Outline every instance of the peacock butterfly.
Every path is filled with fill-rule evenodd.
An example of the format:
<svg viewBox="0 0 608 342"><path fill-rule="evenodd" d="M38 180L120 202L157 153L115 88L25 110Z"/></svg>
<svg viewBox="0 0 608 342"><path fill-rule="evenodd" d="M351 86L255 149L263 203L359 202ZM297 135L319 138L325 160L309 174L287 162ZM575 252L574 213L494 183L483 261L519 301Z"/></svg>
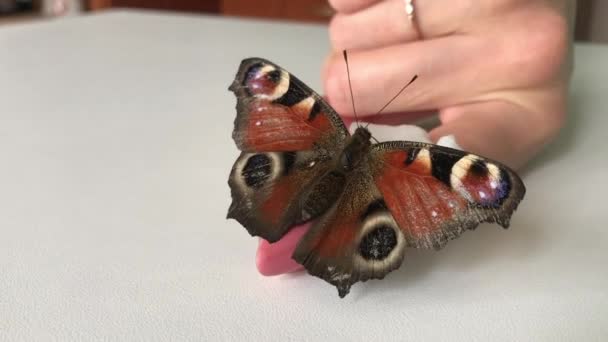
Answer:
<svg viewBox="0 0 608 342"><path fill-rule="evenodd" d="M340 297L344 297L355 282L381 278L401 265L406 247L440 249L449 241L484 222L495 222L505 228L525 193L525 187L518 175L501 163L463 151L421 142L393 141L372 144L370 131L361 126L351 135L338 115L321 97L295 77L277 65L260 58L250 58L242 61L234 81L229 88L237 97L237 113L232 136L241 153L233 167L229 178L232 200L227 217L239 221L252 236L258 236L272 243L277 241L295 225L315 219L315 223L299 242L292 257L310 273L336 286Z"/></svg>

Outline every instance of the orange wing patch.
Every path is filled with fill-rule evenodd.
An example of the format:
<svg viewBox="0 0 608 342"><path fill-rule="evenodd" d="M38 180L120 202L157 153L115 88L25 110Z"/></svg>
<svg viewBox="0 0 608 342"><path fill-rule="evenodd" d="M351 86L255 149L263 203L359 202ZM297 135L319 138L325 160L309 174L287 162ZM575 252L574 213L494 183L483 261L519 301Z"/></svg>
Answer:
<svg viewBox="0 0 608 342"><path fill-rule="evenodd" d="M429 149L417 149L413 148L408 150L399 150L387 152L383 156L382 165L376 173L375 181L384 198L387 205L404 234L408 243L417 244L440 232L444 223L453 220L458 213L467 209L467 201L433 176Z"/></svg>
<svg viewBox="0 0 608 342"><path fill-rule="evenodd" d="M284 151L307 150L311 149L316 141L317 143L327 132L331 130L331 125L327 117L324 113L318 113L309 120L310 112L306 112L305 104L294 107L288 107L261 100L252 102L250 106L250 114L247 121L248 128L245 131L245 137L244 141L247 148L259 151ZM310 109L314 109L314 104Z"/></svg>
<svg viewBox="0 0 608 342"><path fill-rule="evenodd" d="M299 194L298 192L300 185L291 178L284 178L274 184L271 192L261 205L260 210L265 220L270 224L275 225L279 224L282 218L283 214L285 214L289 204Z"/></svg>

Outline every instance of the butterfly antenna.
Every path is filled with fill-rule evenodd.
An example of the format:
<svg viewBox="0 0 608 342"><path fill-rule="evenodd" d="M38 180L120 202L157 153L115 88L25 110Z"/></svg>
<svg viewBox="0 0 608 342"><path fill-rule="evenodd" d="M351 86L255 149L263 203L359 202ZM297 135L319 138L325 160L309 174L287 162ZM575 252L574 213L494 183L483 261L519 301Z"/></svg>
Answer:
<svg viewBox="0 0 608 342"><path fill-rule="evenodd" d="M343 50L343 55L345 62L347 70L347 75L349 86L350 93L353 110L357 127L359 127L359 122L355 108L354 98L352 88L350 76L349 65L348 63L347 52L346 50Z"/></svg>
<svg viewBox="0 0 608 342"><path fill-rule="evenodd" d="M378 111L375 115L377 115L379 114L393 102L402 92L418 78L418 75L415 75L406 85L402 87L400 91Z"/></svg>

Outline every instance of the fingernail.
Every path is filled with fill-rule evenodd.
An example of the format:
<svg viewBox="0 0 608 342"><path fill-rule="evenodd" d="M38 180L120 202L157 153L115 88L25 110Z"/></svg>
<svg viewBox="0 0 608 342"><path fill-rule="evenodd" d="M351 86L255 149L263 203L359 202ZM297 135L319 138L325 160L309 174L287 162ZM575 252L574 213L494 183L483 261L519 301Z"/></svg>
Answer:
<svg viewBox="0 0 608 342"><path fill-rule="evenodd" d="M440 137L437 142L437 145L448 147L456 149L463 150L458 144L453 134L449 135L448 135Z"/></svg>
<svg viewBox="0 0 608 342"><path fill-rule="evenodd" d="M263 276L272 276L297 271L303 268L301 265L295 262L292 258L293 253L299 241L309 228L311 224L304 224L293 228L282 238L278 241L272 244L261 238L258 247L256 257L256 265L258 270Z"/></svg>
<svg viewBox="0 0 608 342"><path fill-rule="evenodd" d="M427 142L427 143L431 142L428 132L419 126L406 124L396 126L379 124L372 124L367 125L368 129L372 132L375 138L381 141L406 140L413 141Z"/></svg>

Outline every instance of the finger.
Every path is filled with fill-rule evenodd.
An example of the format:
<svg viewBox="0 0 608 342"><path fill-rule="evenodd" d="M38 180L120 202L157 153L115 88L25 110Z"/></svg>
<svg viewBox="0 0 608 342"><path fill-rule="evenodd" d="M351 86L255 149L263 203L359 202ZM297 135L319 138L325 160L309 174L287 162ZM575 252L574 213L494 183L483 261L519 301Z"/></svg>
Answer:
<svg viewBox="0 0 608 342"><path fill-rule="evenodd" d="M413 21L409 20L405 10L403 0L390 0L377 3L366 9L349 14L337 13L332 19L329 25L329 34L332 46L336 51L356 49L365 49L390 45L395 43L411 41L419 39L420 35Z"/></svg>
<svg viewBox="0 0 608 342"><path fill-rule="evenodd" d="M329 3L332 8L338 12L345 13L350 13L362 10L378 2L383 0L329 0Z"/></svg>
<svg viewBox="0 0 608 342"><path fill-rule="evenodd" d="M516 104L505 101L494 100L483 102L463 105L442 110L440 114L442 125L430 131L431 141L437 141L441 136L454 135L457 144L467 151L497 160L517 169L521 167L542 149L555 135L563 125L565 112L563 101L554 101L552 105L546 107L544 112L533 112Z"/></svg>
<svg viewBox="0 0 608 342"><path fill-rule="evenodd" d="M495 55L494 46L474 37L458 35L434 40L416 42L366 51L351 51L349 55L350 75L356 109L360 116L373 115L395 95L415 75L419 76L383 113L425 111L446 107L464 100L475 100L475 95L484 91L490 91L500 85L499 80L508 78L501 78L501 69L487 61L488 56ZM327 61L323 74L325 94L332 106L343 116L353 116L352 107L345 64L341 55L333 54Z"/></svg>
<svg viewBox="0 0 608 342"><path fill-rule="evenodd" d="M560 80L567 63L568 38L566 22L560 16L552 15L533 21L528 19L525 24L514 27L507 32L492 31L485 35L455 35L368 50L350 50L349 57L353 94L358 112L362 115L373 115L416 74L420 77L386 109L384 113L432 110L469 102L477 102L504 97L504 93L516 89L535 89ZM341 54L334 53L328 57L323 73L325 93L330 103L343 116L353 115L345 65Z"/></svg>
<svg viewBox="0 0 608 342"><path fill-rule="evenodd" d="M409 19L405 9L405 2L401 0L386 0L374 4L364 9L350 13L337 13L332 20L329 27L330 38L334 49L338 51L346 49L366 49L380 47L402 42L406 42L416 40L422 37L426 39L444 36L457 32L464 32L464 25L472 20L470 8L466 1L447 1L443 0L423 1L415 1L414 21Z"/></svg>
<svg viewBox="0 0 608 342"><path fill-rule="evenodd" d="M311 224L304 224L293 228L277 242L271 244L265 240L260 239L256 255L256 265L258 270L262 275L269 276L292 272L303 268L297 263L291 257L299 241L308 230Z"/></svg>
<svg viewBox="0 0 608 342"><path fill-rule="evenodd" d="M384 125L393 126L399 126L405 124L415 124L423 120L432 118L438 111L433 110L431 111L409 112L392 113L389 115L363 116L361 121L372 124ZM352 117L350 117L352 121Z"/></svg>

